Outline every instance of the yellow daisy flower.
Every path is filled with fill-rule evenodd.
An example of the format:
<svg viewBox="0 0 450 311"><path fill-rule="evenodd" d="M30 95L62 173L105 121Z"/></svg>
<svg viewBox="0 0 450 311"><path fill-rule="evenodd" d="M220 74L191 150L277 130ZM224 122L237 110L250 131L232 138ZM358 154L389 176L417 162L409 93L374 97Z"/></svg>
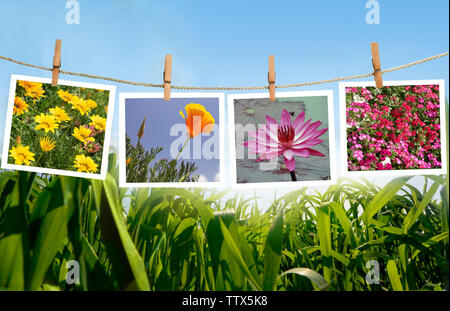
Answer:
<svg viewBox="0 0 450 311"><path fill-rule="evenodd" d="M28 96L36 100L38 100L42 97L47 97L44 95L45 91L41 88L34 88L36 89L31 89L27 90L25 96Z"/></svg>
<svg viewBox="0 0 450 311"><path fill-rule="evenodd" d="M10 151L10 156L14 158L15 162L15 164L20 165L30 165L31 161L35 161L34 156L35 154L29 151L29 146L23 146L19 144L18 146L13 146L11 150Z"/></svg>
<svg viewBox="0 0 450 311"><path fill-rule="evenodd" d="M74 133L71 135L73 136L79 140L84 143L91 142L95 142L95 141L94 137L90 137L90 136L92 133L90 129L86 127L82 126L80 126L74 128Z"/></svg>
<svg viewBox="0 0 450 311"><path fill-rule="evenodd" d="M77 171L80 172L95 173L97 170L97 165L92 158L88 157L84 155L77 155L75 158L74 163L74 167L77 168Z"/></svg>
<svg viewBox="0 0 450 311"><path fill-rule="evenodd" d="M87 101L77 97L78 98L75 98L71 101L70 102L71 105L73 110L77 110L79 111L81 115L83 115L87 113L91 110L90 105Z"/></svg>
<svg viewBox="0 0 450 311"><path fill-rule="evenodd" d="M50 138L46 137L45 137L41 139L40 138L40 143L41 149L45 152L51 151L51 150L55 148L56 144L57 143Z"/></svg>
<svg viewBox="0 0 450 311"><path fill-rule="evenodd" d="M42 97L46 97L44 94L45 92L42 87L42 83L26 81L19 81L19 85L21 85L25 90L25 96L27 96L32 98L36 100L38 100Z"/></svg>
<svg viewBox="0 0 450 311"><path fill-rule="evenodd" d="M54 117L57 122L62 122L71 120L65 110L58 107L53 108L49 109L50 112Z"/></svg>
<svg viewBox="0 0 450 311"><path fill-rule="evenodd" d="M98 115L94 115L90 117L90 118L92 122L89 123L89 125L93 125L97 130L104 131L106 127L106 119L101 117Z"/></svg>
<svg viewBox="0 0 450 311"><path fill-rule="evenodd" d="M93 100L89 99L88 98L85 102L87 106L91 109L95 109L97 107L97 103Z"/></svg>
<svg viewBox="0 0 450 311"><path fill-rule="evenodd" d="M35 82L29 81L20 80L19 82L18 80L18 84L24 88L25 90L29 89L38 88L42 87L42 83Z"/></svg>
<svg viewBox="0 0 450 311"><path fill-rule="evenodd" d="M58 90L58 92L57 92L59 96L63 101L68 102L72 101L76 96L77 95L70 94L68 91Z"/></svg>
<svg viewBox="0 0 450 311"><path fill-rule="evenodd" d="M25 101L18 97L15 97L14 102L13 114L21 115L26 112L28 112L28 105Z"/></svg>
<svg viewBox="0 0 450 311"><path fill-rule="evenodd" d="M43 129L44 129L45 133L47 133L50 131L54 133L56 128L58 128L58 124L53 115L46 115L42 113L40 115L35 117L35 122L39 124L35 127L36 130Z"/></svg>

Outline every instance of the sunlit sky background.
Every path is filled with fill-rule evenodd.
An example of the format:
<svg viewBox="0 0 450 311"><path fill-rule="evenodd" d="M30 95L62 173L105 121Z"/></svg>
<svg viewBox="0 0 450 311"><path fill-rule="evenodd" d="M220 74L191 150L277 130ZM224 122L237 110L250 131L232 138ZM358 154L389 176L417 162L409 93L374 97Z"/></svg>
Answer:
<svg viewBox="0 0 450 311"><path fill-rule="evenodd" d="M381 7L380 25L370 25L365 22L366 0L322 1L236 1L176 0L166 1L128 0L94 1L80 0L81 17L79 26L66 24L66 0L24 0L20 1L0 0L0 55L43 66L51 66L56 38L62 38L62 69L108 76L137 81L161 83L165 54L173 54L173 84L203 86L240 86L267 85L268 55L275 54L276 84L282 84L318 80L371 72L370 41L379 41L382 67L387 68L407 63L449 50L449 2L445 0L424 1L418 0L379 0ZM445 79L448 99L448 75L449 57L440 59L400 71L384 75L384 80L433 79ZM0 61L0 146L2 142L9 89L10 73L49 77L51 73ZM338 84L334 83L304 88L288 89L292 91L332 89L338 100ZM116 84L119 92L161 91L162 90ZM116 108L114 117L112 144L118 146L118 116ZM271 200L275 190L263 189L255 193ZM89 82L107 82L62 75L62 79ZM278 189L278 195L295 188ZM335 99L335 112L339 103ZM336 114L336 128L339 120Z"/></svg>

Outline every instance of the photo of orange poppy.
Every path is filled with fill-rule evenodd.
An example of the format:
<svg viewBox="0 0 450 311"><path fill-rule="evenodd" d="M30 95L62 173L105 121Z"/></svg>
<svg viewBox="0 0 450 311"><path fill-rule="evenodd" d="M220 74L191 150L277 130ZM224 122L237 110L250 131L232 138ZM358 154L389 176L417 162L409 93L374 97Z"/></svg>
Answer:
<svg viewBox="0 0 450 311"><path fill-rule="evenodd" d="M166 187L176 186L180 187L205 186L219 186L224 182L222 166L224 149L222 145L223 110L223 94L186 94L174 93L169 101L164 100L162 94L156 93L120 93L120 141L119 145L120 163L120 181L122 186L134 186L139 187L160 185Z"/></svg>

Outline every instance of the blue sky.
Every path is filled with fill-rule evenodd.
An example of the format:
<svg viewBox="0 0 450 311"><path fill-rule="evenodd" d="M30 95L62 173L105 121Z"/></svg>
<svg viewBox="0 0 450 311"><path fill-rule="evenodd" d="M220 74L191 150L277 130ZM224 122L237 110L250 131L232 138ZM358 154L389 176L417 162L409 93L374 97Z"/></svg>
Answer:
<svg viewBox="0 0 450 311"><path fill-rule="evenodd" d="M213 117L216 125L220 127L219 116L219 98L171 98L170 102L159 98L144 99L130 98L125 101L126 128L126 132L130 139L132 144L136 146L138 139L137 134L144 118L146 118L145 129L141 142L145 150L158 147L164 148L156 157L155 161L163 158L168 159L176 158L178 152L171 156L171 149L173 143L173 150L179 150L186 140L186 126L184 120L179 113L181 110L186 117L185 106L191 103L202 104ZM219 177L220 161L218 157L219 153L219 144L218 135L213 135L203 134L192 138L180 154L180 160L195 163L198 168L194 174L198 174L203 181L215 181L216 173ZM195 152L193 148L203 148L204 144L208 142L211 138L217 148L217 156L207 160L203 155L200 159L195 158L199 151ZM187 159L184 158L184 154L189 155ZM217 126L214 130L219 130Z"/></svg>
<svg viewBox="0 0 450 311"><path fill-rule="evenodd" d="M165 1L129 0L93 1L79 0L81 13L79 26L66 24L66 0L24 0L20 1L0 0L0 55L15 58L38 65L51 66L55 39L62 38L62 66L65 70L109 76L136 81L161 83L165 54L173 54L173 85L218 86L267 85L268 55L275 54L276 84L312 81L371 72L370 41L379 41L382 67L387 68L407 63L449 50L449 4L447 0L424 1L420 0L379 0L381 7L380 24L369 25L365 23L366 0L276 1L236 1L177 0ZM384 80L430 79L445 79L448 98L448 56L441 59L400 71L384 75ZM51 73L0 61L0 119L5 117L11 73L49 77ZM332 89L338 99L338 84L334 83L304 88L287 89L292 91ZM116 84L119 92L161 91L162 90ZM115 110L112 143L118 145L118 116ZM61 79L98 83L106 82L62 75ZM4 120L0 121L0 133L4 132ZM339 105L335 100L335 112Z"/></svg>

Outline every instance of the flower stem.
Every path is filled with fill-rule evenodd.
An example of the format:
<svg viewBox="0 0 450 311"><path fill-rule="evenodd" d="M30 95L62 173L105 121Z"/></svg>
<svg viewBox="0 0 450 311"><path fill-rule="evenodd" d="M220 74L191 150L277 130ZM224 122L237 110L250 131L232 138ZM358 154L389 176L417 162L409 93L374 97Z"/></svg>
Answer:
<svg viewBox="0 0 450 311"><path fill-rule="evenodd" d="M179 160L178 159L185 147L189 141L191 137L188 135L187 139L180 150L179 151L175 159L175 160Z"/></svg>
<svg viewBox="0 0 450 311"><path fill-rule="evenodd" d="M39 166L39 164L44 155L45 152L43 152L40 156L36 162L36 166Z"/></svg>
<svg viewBox="0 0 450 311"><path fill-rule="evenodd" d="M290 171L290 174L292 181L297 181L297 179L294 171Z"/></svg>

